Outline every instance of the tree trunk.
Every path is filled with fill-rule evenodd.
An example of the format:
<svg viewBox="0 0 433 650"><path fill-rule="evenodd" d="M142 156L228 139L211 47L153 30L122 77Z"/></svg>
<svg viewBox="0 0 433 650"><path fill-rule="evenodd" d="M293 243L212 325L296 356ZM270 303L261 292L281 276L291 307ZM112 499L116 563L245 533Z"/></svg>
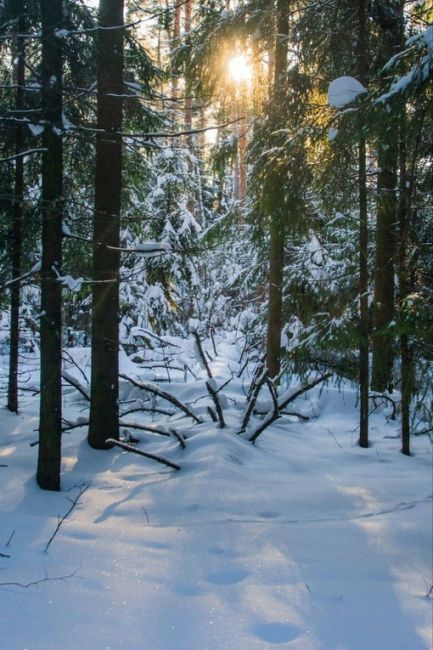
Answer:
<svg viewBox="0 0 433 650"><path fill-rule="evenodd" d="M359 197L359 216L360 220L359 231L359 277L360 311L359 336L360 337L359 352L360 415L360 426L359 445L366 449L369 444L368 417L369 395L369 329L368 306L368 228L367 195L366 152L366 141L362 130L364 125L363 121L360 117L359 122L360 135L359 142L358 177ZM367 82L367 11L366 0L358 0L358 41L357 52L359 81L365 86Z"/></svg>
<svg viewBox="0 0 433 650"><path fill-rule="evenodd" d="M181 5L178 1L175 8L173 29L172 44L171 48L177 45L180 34ZM171 92L173 100L177 97L178 91L178 79L176 75L172 71L172 87ZM173 111L175 114L177 106L176 102L173 102Z"/></svg>
<svg viewBox="0 0 433 650"><path fill-rule="evenodd" d="M119 367L119 276L120 256L119 249L122 166L122 141L120 133L122 122L123 67L123 0L100 0L98 43L97 72L98 93L97 100L97 126L102 132L97 134L96 150L95 201L93 232L93 281L92 328L91 397L88 442L93 448L106 449L106 438L119 439L118 407Z"/></svg>
<svg viewBox="0 0 433 650"><path fill-rule="evenodd" d="M269 295L267 339L267 366L269 377L274 378L279 374L280 370L281 337L282 321L282 290L284 259L284 236L283 227L278 219L272 219L270 227L270 251L269 274Z"/></svg>
<svg viewBox="0 0 433 650"><path fill-rule="evenodd" d="M284 226L279 215L274 213L270 220L269 283L269 301L267 331L267 347L266 360L269 376L272 378L279 374L280 368L281 346L283 273L284 261L284 241L285 237ZM273 111L279 110L280 102L285 90L286 82L285 77L287 69L287 41L289 25L288 20L288 3L284 0L277 0L277 32L275 48L275 61L273 99Z"/></svg>
<svg viewBox="0 0 433 650"><path fill-rule="evenodd" d="M12 278L13 282L11 290L10 336L9 373L7 409L13 412L18 413L18 375L20 326L19 321L20 299L20 283L18 279L21 275L22 237L22 228L24 181L24 160L20 155L24 148L24 138L23 127L17 123L15 139L15 153L17 157L15 163L12 240ZM24 107L25 59L25 39L18 35L17 40L15 57L16 61L16 85L17 83L15 106L18 116ZM24 34L26 29L24 14L24 1L20 0L17 4L18 28L18 34Z"/></svg>
<svg viewBox="0 0 433 650"><path fill-rule="evenodd" d="M42 229L41 316L40 320L41 388L37 482L42 489L59 490L60 486L62 396L61 391L61 364L62 350L61 285L58 279L61 269L62 258L63 166L63 150L61 129L62 121L62 54L63 40L55 37L55 30L61 26L63 21L62 0L41 0L42 28L42 104L43 118L46 123L42 138L44 151L42 161Z"/></svg>
<svg viewBox="0 0 433 650"><path fill-rule="evenodd" d="M410 407L412 392L412 358L408 333L404 327L404 302L410 292L410 275L408 259L410 215L410 206L407 167L406 142L406 116L403 111L400 129L399 160L399 170L400 174L399 183L399 262L398 266L399 276L399 299L402 316L400 320L401 387L402 401L402 454L411 455L410 442Z"/></svg>
<svg viewBox="0 0 433 650"><path fill-rule="evenodd" d="M185 83L184 118L185 122L185 130L192 130L193 116L192 89L190 80L186 78ZM184 28L187 40L189 40L189 34L191 30L192 8L192 0L186 0L185 5ZM191 176L194 172L194 162L193 158L194 154L193 147L194 142L193 135L189 133L186 138L189 154L187 162L188 166L188 171ZM189 196L187 203L187 208L191 214L195 213L195 196Z"/></svg>
<svg viewBox="0 0 433 650"><path fill-rule="evenodd" d="M380 140L378 144L378 163L376 245L373 329L372 389L379 391L392 390L393 350L393 336L389 328L395 313L395 285L394 281L395 269L397 218L396 172L398 156L394 117L384 111ZM402 4L389 0L385 3L387 21L379 24L382 30L382 52L378 62L380 68L401 49L402 41Z"/></svg>

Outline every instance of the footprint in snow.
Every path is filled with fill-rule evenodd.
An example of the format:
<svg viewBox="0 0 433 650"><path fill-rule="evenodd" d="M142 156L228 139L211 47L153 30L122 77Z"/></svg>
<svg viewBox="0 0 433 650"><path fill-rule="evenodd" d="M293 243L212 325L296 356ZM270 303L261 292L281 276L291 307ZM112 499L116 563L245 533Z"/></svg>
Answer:
<svg viewBox="0 0 433 650"><path fill-rule="evenodd" d="M263 511L258 513L258 516L262 518L269 519L277 518L279 515L279 513L272 511Z"/></svg>
<svg viewBox="0 0 433 650"><path fill-rule="evenodd" d="M177 584L179 585L174 585L172 589L175 594L182 597L192 597L200 595L203 593L203 589L197 585L187 584Z"/></svg>
<svg viewBox="0 0 433 650"><path fill-rule="evenodd" d="M220 571L210 574L206 577L207 582L211 584L218 585L229 585L236 584L241 582L247 578L249 574L247 570L241 569L225 569Z"/></svg>
<svg viewBox="0 0 433 650"><path fill-rule="evenodd" d="M300 629L294 625L282 623L265 623L256 625L252 629L253 633L262 640L268 643L277 644L282 644L293 640L300 634Z"/></svg>

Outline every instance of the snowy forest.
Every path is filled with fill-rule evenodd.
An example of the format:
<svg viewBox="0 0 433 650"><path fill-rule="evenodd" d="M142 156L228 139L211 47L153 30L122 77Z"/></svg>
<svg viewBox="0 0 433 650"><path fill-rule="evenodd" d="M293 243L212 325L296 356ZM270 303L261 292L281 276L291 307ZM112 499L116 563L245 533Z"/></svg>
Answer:
<svg viewBox="0 0 433 650"><path fill-rule="evenodd" d="M8 650L251 650L279 647L307 650L429 650L432 639L433 242L433 2L427 0L0 0L0 288L0 562L1 634Z"/></svg>

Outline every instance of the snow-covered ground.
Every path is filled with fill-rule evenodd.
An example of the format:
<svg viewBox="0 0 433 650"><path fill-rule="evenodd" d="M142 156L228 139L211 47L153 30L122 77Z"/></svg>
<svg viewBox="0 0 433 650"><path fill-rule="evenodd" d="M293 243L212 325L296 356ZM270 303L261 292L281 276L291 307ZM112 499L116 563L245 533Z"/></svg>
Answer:
<svg viewBox="0 0 433 650"><path fill-rule="evenodd" d="M356 394L348 384L315 388L298 399L293 410L318 417L302 422L293 417L280 419L260 436L255 447L238 435L245 399L241 380L234 378L224 391L227 429L221 429L208 418L204 373L197 364L192 370L202 378L184 383L181 372L177 380L162 386L189 404L205 422L198 424L176 412L169 421L187 437L184 451L176 440L135 431L142 449L161 454L183 466L179 472L119 449L100 452L88 448L84 426L63 437L62 493L40 492L34 481L37 447L28 445L36 439L38 397L27 393L19 416L1 412L0 461L0 554L0 582L1 614L0 647L9 650L259 650L276 647L304 650L424 650L430 648L432 592L431 539L432 492L431 445L426 435L413 439L414 457L399 454L398 423L388 420L389 410L379 409L371 416L372 447L365 451L357 447ZM239 349L231 338L218 342L218 355L210 364L218 386L238 367ZM86 407L73 387L65 389L65 418L76 421ZM67 512L74 498L90 483L44 553L60 516ZM69 350L83 368L89 355L85 350ZM130 422L149 423L149 413L124 416ZM124 358L122 371L146 377ZM159 415L154 421L167 424L167 416ZM79 378L71 363L67 371Z"/></svg>

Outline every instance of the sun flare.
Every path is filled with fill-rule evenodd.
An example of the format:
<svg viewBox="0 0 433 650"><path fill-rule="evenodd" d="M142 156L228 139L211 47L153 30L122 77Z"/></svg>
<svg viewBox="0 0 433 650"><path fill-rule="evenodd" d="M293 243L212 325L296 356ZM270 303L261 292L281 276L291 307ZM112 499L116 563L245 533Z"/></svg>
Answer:
<svg viewBox="0 0 433 650"><path fill-rule="evenodd" d="M237 83L247 82L251 80L252 74L252 70L247 57L243 54L239 54L229 59L228 64L228 73L231 80Z"/></svg>

